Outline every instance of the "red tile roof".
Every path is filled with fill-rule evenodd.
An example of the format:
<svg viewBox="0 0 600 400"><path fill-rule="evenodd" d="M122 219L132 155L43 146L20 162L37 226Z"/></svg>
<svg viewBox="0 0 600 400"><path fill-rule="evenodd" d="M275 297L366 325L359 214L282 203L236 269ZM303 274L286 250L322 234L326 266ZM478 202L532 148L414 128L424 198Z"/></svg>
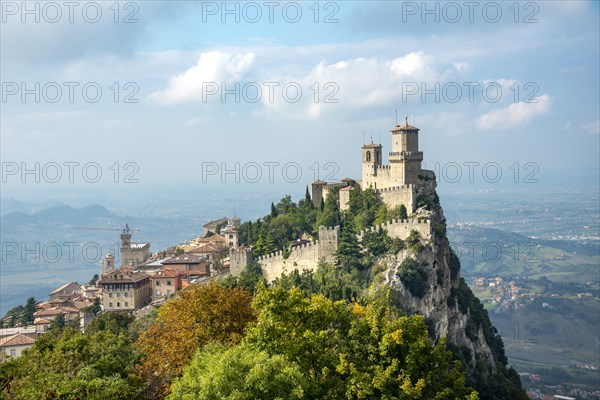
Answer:
<svg viewBox="0 0 600 400"><path fill-rule="evenodd" d="M2 338L0 338L0 346L5 347L9 346L32 345L35 341L35 339L27 335L20 333L18 333L13 335Z"/></svg>

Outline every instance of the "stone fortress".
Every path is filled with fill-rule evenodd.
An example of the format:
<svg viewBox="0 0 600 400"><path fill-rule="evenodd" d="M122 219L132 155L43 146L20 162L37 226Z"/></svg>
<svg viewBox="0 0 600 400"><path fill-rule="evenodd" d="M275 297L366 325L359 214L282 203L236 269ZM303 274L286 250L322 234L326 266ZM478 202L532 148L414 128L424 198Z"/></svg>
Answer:
<svg viewBox="0 0 600 400"><path fill-rule="evenodd" d="M315 206L319 207L331 191L338 187L341 210L347 210L351 191L359 188L364 189L371 188L379 194L386 205L391 208L404 205L409 215L409 220L393 220L367 230L375 231L381 228L387 230L389 236L405 240L413 229L424 238L431 238L431 224L429 219L417 210L417 199L420 193L431 193L436 187L434 171L421 169L423 154L419 149L418 141L419 129L410 125L406 121L404 125L397 125L392 130L392 150L389 154L389 165L383 165L382 145L370 143L362 146L362 180L356 180L347 178L335 183L329 183L319 180L313 182L311 198ZM281 251L260 257L256 261L260 264L266 280L271 282L284 273L289 274L296 268L300 272L307 270L316 270L319 261L335 262L335 255L340 239L340 226L331 228L320 226L318 240L296 245L292 244L290 254L286 259ZM251 259L251 249L241 247L230 250L230 273L237 277ZM359 240L365 232L358 232Z"/></svg>

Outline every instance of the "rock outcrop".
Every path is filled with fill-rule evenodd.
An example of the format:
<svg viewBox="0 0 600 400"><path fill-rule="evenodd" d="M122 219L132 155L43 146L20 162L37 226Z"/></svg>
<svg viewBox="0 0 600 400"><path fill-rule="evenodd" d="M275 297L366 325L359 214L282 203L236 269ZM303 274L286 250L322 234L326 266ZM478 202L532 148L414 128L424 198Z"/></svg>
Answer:
<svg viewBox="0 0 600 400"><path fill-rule="evenodd" d="M456 358L460 360L472 386L479 392L481 399L526 399L527 397L521 386L519 378L515 371L507 368L507 361L501 339L492 325L486 312L460 276L460 261L451 249L446 234L446 223L443 210L435 193L435 178L423 183L419 192L419 208L413 217L425 217L430 219L432 227L432 237L421 237L415 244L406 240L407 247L397 254L380 261L386 266L382 281L392 289L392 296L394 304L409 314L421 314L426 318L432 339L437 341L445 337Z"/></svg>

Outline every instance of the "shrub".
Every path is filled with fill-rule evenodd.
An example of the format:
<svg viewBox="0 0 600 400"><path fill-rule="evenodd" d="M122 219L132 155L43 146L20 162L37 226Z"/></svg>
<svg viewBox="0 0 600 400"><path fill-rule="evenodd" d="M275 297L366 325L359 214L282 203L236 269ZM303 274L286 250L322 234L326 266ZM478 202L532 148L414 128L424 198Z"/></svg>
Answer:
<svg viewBox="0 0 600 400"><path fill-rule="evenodd" d="M425 294L427 287L428 279L427 271L415 259L409 258L405 258L400 265L397 275L401 280L406 288L410 291L413 296L421 298Z"/></svg>

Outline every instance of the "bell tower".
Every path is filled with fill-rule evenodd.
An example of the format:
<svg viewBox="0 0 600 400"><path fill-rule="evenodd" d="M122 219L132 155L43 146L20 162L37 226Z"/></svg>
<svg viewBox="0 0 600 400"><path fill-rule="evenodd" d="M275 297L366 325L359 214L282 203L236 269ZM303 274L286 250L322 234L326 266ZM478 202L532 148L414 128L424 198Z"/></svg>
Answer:
<svg viewBox="0 0 600 400"><path fill-rule="evenodd" d="M101 274L103 275L114 270L114 256L110 253L108 253L102 261L101 259Z"/></svg>
<svg viewBox="0 0 600 400"><path fill-rule="evenodd" d="M373 144L371 140L371 143L362 146L362 186L365 188L371 187L376 188L376 183L377 173L382 164L382 144Z"/></svg>

